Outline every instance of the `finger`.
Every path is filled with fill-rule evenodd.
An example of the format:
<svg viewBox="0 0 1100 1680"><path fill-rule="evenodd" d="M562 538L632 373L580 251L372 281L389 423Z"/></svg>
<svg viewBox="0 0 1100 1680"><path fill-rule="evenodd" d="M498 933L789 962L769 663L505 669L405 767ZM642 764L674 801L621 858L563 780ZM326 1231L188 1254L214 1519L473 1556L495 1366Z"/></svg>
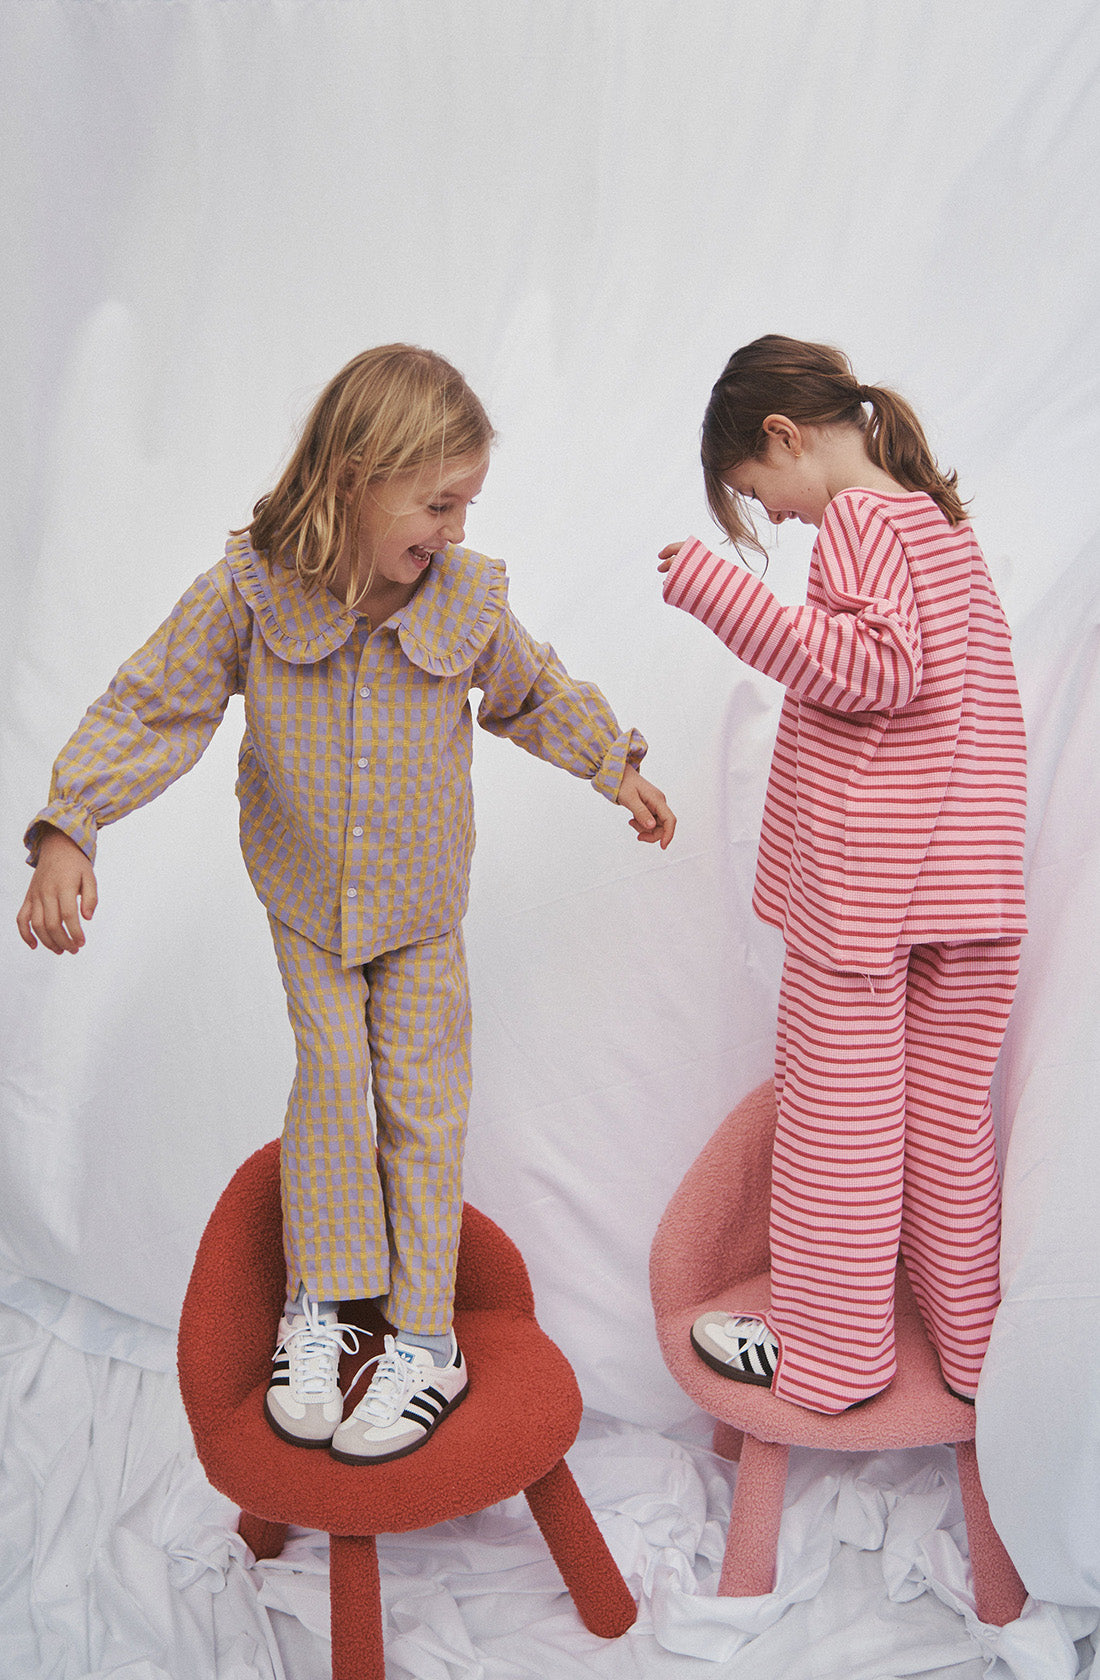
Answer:
<svg viewBox="0 0 1100 1680"><path fill-rule="evenodd" d="M98 904L98 888L94 873L89 868L82 880L81 889L81 914L85 920L90 920L94 914Z"/></svg>
<svg viewBox="0 0 1100 1680"><path fill-rule="evenodd" d="M37 949L38 941L31 930L31 911L29 900L25 899L16 917L17 926L20 936L24 942L32 950Z"/></svg>
<svg viewBox="0 0 1100 1680"><path fill-rule="evenodd" d="M40 938L54 953L75 952L83 942L84 935L79 925L75 893L70 901L64 900L60 895L44 901L41 914L35 926ZM75 924L76 935L71 931L68 923Z"/></svg>
<svg viewBox="0 0 1100 1680"><path fill-rule="evenodd" d="M659 559L665 561L669 561L675 557L683 546L683 542L676 542L665 546L659 553Z"/></svg>

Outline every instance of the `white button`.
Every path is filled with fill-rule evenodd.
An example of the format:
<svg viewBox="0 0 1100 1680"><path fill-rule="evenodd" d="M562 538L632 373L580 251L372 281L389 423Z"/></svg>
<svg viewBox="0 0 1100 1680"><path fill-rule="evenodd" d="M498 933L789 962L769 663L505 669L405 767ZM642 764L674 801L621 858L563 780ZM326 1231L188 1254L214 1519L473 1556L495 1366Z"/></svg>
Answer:
<svg viewBox="0 0 1100 1680"><path fill-rule="evenodd" d="M361 837L364 833L362 826L354 826L352 832L354 837Z"/></svg>
<svg viewBox="0 0 1100 1680"><path fill-rule="evenodd" d="M347 890L347 896L349 899L353 899L357 897L357 890L353 887Z"/></svg>
<svg viewBox="0 0 1100 1680"><path fill-rule="evenodd" d="M359 691L359 696L364 699L370 698L371 693L371 688L368 686L364 686Z"/></svg>
<svg viewBox="0 0 1100 1680"><path fill-rule="evenodd" d="M366 768L368 764L368 760L364 757L357 760L357 767L361 768Z"/></svg>

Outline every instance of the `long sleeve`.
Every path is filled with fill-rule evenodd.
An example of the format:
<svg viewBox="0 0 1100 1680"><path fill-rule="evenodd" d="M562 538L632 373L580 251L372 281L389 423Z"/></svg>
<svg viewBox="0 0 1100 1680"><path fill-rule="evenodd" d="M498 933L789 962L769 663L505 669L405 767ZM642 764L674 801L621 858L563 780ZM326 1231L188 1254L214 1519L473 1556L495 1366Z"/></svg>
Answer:
<svg viewBox="0 0 1100 1680"><path fill-rule="evenodd" d="M149 802L195 764L217 728L231 695L241 690L243 666L247 658L248 612L222 565L198 578L143 647L122 666L103 695L93 703L54 764L49 801L28 828L26 841L32 863L36 861L42 823L66 833L94 863L98 830Z"/></svg>
<svg viewBox="0 0 1100 1680"><path fill-rule="evenodd" d="M608 799L614 802L627 764L638 765L648 748L637 730L622 731L602 692L593 684L571 678L549 644L538 644L521 626L508 609L479 658L470 683L484 692L476 720L486 731L510 740L535 756L590 782Z"/></svg>
<svg viewBox="0 0 1100 1680"><path fill-rule="evenodd" d="M791 695L840 713L889 712L907 704L919 693L922 675L922 648L918 612L904 547L890 523L879 510L863 508L854 496L842 495L829 504L815 550L819 599L800 607L783 607L763 582L745 569L716 556L692 538L681 549L666 579L664 598L704 622L739 658L783 684Z"/></svg>

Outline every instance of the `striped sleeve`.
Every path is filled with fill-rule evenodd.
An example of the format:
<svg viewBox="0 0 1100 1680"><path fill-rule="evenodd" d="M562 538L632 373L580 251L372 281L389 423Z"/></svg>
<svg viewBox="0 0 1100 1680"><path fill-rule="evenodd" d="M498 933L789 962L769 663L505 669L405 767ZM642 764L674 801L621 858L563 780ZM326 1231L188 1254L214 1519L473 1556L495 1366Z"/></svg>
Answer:
<svg viewBox="0 0 1100 1680"><path fill-rule="evenodd" d="M783 684L792 695L837 712L891 711L910 702L919 692L922 674L921 638L918 612L903 546L890 524L877 513L866 516L850 498L840 497L829 504L816 545L824 602L785 608L761 580L740 566L719 558L694 537L684 544L669 571L664 590L665 600L702 621L742 660Z"/></svg>
<svg viewBox="0 0 1100 1680"><path fill-rule="evenodd" d="M603 693L594 684L572 679L549 644L537 644L508 609L473 672L470 685L482 688L483 698L478 711L478 724L490 733L506 738L535 756L592 783L596 790L614 803L627 764L637 765L647 752L646 742L636 730L622 731Z"/></svg>
<svg viewBox="0 0 1100 1680"><path fill-rule="evenodd" d="M49 801L27 830L26 841L31 863L35 863L44 823L63 831L94 862L98 830L149 802L197 762L222 718L230 696L241 689L247 611L219 567L197 579L149 641L119 669L105 693L91 705L54 765Z"/></svg>

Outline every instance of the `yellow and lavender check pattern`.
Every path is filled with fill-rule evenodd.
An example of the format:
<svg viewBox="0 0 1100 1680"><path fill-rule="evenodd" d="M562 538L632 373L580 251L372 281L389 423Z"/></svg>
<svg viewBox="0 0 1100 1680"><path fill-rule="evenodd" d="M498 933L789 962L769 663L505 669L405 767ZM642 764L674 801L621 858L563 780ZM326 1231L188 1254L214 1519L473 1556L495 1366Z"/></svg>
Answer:
<svg viewBox="0 0 1100 1680"><path fill-rule="evenodd" d="M352 964L454 928L465 913L473 839L470 688L482 689L478 723L592 784L614 801L626 763L639 763L646 745L637 732L622 733L600 690L571 678L548 645L536 643L510 613L501 563L460 549L440 553L413 601L374 633L325 591L307 596L292 572L267 566L240 536L230 540L225 561L196 580L161 627L122 668L55 762L50 801L27 832L33 859L40 821L65 831L94 862L97 830L153 798L198 761L233 694L244 693L246 723L238 768L242 852L258 897L279 920Z"/></svg>
<svg viewBox="0 0 1100 1680"><path fill-rule="evenodd" d="M339 958L269 917L296 1043L297 1069L282 1138L282 1192L289 1293L302 1281L315 1298L341 1300L388 1295L387 1317L403 1329L433 1335L449 1329L462 1202L462 1155L470 1089L470 1009L464 949L460 931L381 955L363 968L345 969ZM373 1076L378 1161L368 1104L368 1081Z"/></svg>
<svg viewBox="0 0 1100 1680"><path fill-rule="evenodd" d="M536 643L510 613L501 563L459 548L442 552L410 604L374 632L324 591L309 596L286 568L271 568L236 536L220 564L198 578L162 625L92 706L55 763L49 803L27 831L32 861L43 821L68 834L94 862L98 830L152 799L198 760L234 694L244 694L246 725L238 763L242 850L251 879L270 916L298 1048L298 1070L285 1125L284 1198L288 1273L327 1299L385 1292L402 1328L430 1333L448 1322L461 1197L462 1142L469 1097L468 994L458 927L466 908L473 837L470 689L482 690L478 724L616 797L625 766L641 760L646 744L636 732L622 733L599 689L571 679L550 647ZM376 1169L366 1094L372 1070L381 1177Z"/></svg>

